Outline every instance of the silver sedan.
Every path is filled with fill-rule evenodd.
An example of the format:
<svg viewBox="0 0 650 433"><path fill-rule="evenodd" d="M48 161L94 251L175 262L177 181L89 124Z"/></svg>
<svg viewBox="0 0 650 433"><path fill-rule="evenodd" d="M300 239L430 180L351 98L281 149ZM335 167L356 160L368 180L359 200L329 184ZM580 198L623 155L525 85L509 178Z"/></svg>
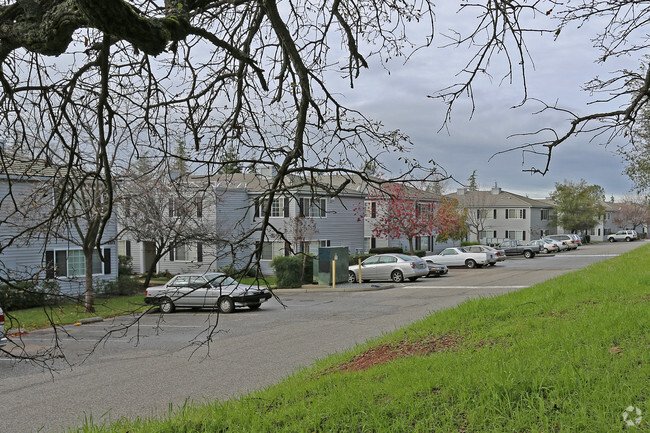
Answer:
<svg viewBox="0 0 650 433"><path fill-rule="evenodd" d="M359 265L353 265L349 267L349 283L355 283L359 281L382 280L391 280L394 282L403 282L405 278L414 281L421 277L427 276L429 272L429 268L426 262L422 258L401 254L378 254L367 259Z"/></svg>
<svg viewBox="0 0 650 433"><path fill-rule="evenodd" d="M204 274L185 274L176 276L162 287L149 287L145 294L145 304L158 305L163 313L172 313L176 307L189 307L197 309L206 308L218 309L223 313L232 313L236 307L247 307L254 310L259 308L261 304L271 298L271 293L265 288L241 284L232 278L221 273L208 273Z"/></svg>

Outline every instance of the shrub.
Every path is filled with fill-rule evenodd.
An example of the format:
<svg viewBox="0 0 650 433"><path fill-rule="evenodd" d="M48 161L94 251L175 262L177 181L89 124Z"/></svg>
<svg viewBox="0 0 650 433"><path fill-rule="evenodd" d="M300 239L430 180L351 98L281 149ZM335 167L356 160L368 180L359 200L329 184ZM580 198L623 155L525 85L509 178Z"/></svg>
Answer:
<svg viewBox="0 0 650 433"><path fill-rule="evenodd" d="M118 275L133 275L132 258L131 256L122 255L118 255Z"/></svg>
<svg viewBox="0 0 650 433"><path fill-rule="evenodd" d="M466 241L462 241L461 243L461 247L473 245L478 245L482 244L480 242Z"/></svg>
<svg viewBox="0 0 650 433"><path fill-rule="evenodd" d="M7 285L0 285L0 306L5 310L12 311L48 305L54 305L59 302L60 288L59 284L55 281L47 281L38 285L32 282L27 282L17 283L11 286Z"/></svg>
<svg viewBox="0 0 650 433"><path fill-rule="evenodd" d="M247 277L253 277L253 278L257 277L257 268L253 267L242 269L236 269L232 263L228 265L218 269L218 272L221 272L236 279Z"/></svg>
<svg viewBox="0 0 650 433"><path fill-rule="evenodd" d="M95 289L98 296L108 298L113 297L133 295L141 290L141 285L138 279L125 275L119 275L117 280L108 281L106 280L101 280L96 283Z"/></svg>
<svg viewBox="0 0 650 433"><path fill-rule="evenodd" d="M163 278L170 279L174 276L167 270L165 270L165 271L152 274L152 278Z"/></svg>
<svg viewBox="0 0 650 433"><path fill-rule="evenodd" d="M403 249L400 247L381 247L379 248L371 248L369 251L370 254L374 254L393 253L403 253Z"/></svg>
<svg viewBox="0 0 650 433"><path fill-rule="evenodd" d="M406 254L419 257L423 257L426 255L426 251L424 250L418 250L410 252L409 252Z"/></svg>
<svg viewBox="0 0 650 433"><path fill-rule="evenodd" d="M302 267L303 257L299 256L277 256L271 262L271 266L274 270L277 281L277 288L298 288L302 286Z"/></svg>
<svg viewBox="0 0 650 433"><path fill-rule="evenodd" d="M374 255L375 254L363 254L359 255L350 255L349 258L349 264L350 266L354 265L358 265L358 260L364 261L366 259Z"/></svg>

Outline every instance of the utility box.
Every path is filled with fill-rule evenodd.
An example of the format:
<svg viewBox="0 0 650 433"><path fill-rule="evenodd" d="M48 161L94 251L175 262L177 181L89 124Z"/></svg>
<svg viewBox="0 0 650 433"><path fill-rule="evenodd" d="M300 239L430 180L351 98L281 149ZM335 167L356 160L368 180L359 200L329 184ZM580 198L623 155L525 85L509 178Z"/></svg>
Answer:
<svg viewBox="0 0 650 433"><path fill-rule="evenodd" d="M318 251L318 255L313 262L314 276L314 280L321 285L332 285L332 261L335 260L335 273L336 283L344 283L348 281L349 255L348 247L320 247Z"/></svg>

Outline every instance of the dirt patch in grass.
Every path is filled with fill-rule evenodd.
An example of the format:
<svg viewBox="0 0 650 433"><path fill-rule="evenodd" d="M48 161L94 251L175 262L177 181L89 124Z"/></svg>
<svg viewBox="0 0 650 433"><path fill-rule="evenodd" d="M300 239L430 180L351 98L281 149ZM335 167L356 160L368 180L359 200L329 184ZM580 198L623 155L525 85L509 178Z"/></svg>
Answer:
<svg viewBox="0 0 650 433"><path fill-rule="evenodd" d="M444 335L415 341L401 341L396 344L383 344L369 349L363 353L355 356L353 359L332 369L332 371L358 371L365 370L377 365L391 361L398 358L405 358L409 356L421 356L443 351L456 350L463 336L451 334Z"/></svg>

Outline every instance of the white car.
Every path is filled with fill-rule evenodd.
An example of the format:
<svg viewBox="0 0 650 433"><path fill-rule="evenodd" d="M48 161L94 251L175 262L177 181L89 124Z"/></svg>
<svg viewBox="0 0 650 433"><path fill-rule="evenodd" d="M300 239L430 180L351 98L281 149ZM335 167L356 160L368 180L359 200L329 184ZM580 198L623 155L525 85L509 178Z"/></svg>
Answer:
<svg viewBox="0 0 650 433"><path fill-rule="evenodd" d="M506 255L505 250L499 249L484 245L473 245L469 246L463 247L467 252L490 252L494 253L495 257L494 261L490 262L490 265L494 266L498 262L506 260Z"/></svg>
<svg viewBox="0 0 650 433"><path fill-rule="evenodd" d="M548 238L558 241L564 242L567 244L568 248L573 250L578 248L578 245L572 237L567 234L557 234L553 235L549 235Z"/></svg>
<svg viewBox="0 0 650 433"><path fill-rule="evenodd" d="M357 265L349 266L349 283L363 282L373 280L391 280L397 283L403 282L405 278L414 281L429 274L429 267L425 261L418 257L395 253L396 254L388 253L384 254L378 254L368 258L361 263L361 266ZM361 276L358 275L361 270Z"/></svg>
<svg viewBox="0 0 650 433"><path fill-rule="evenodd" d="M4 314L2 308L0 308L0 347L4 346L6 345L8 341L5 334L4 329Z"/></svg>
<svg viewBox="0 0 650 433"><path fill-rule="evenodd" d="M622 230L612 234L608 235L607 239L609 242L624 241L628 242L638 239L638 233L634 230Z"/></svg>
<svg viewBox="0 0 650 433"><path fill-rule="evenodd" d="M549 240L540 239L529 242L529 244L534 245L538 245L540 248L542 253L547 254L551 253L552 252L556 252L560 251L559 244L555 242L549 242L550 240Z"/></svg>
<svg viewBox="0 0 650 433"><path fill-rule="evenodd" d="M149 287L145 293L145 303L152 305L159 305L162 313L172 313L176 307L188 307L198 309L204 308L217 309L223 313L233 313L236 307L247 307L252 310L256 310L272 296L268 289L239 283L232 278L222 273L207 273L203 274L184 274L176 276L163 286L157 287Z"/></svg>
<svg viewBox="0 0 650 433"><path fill-rule="evenodd" d="M569 246L568 245L565 241L548 238L544 237L546 238L543 238L543 241L556 246L557 247L557 251L560 252L569 250Z"/></svg>
<svg viewBox="0 0 650 433"><path fill-rule="evenodd" d="M436 263L448 266L463 266L470 268L482 267L496 261L496 256L491 252L479 252L473 253L468 251L461 247L453 247L451 248L447 248L438 254L424 257L425 260L430 260Z"/></svg>

